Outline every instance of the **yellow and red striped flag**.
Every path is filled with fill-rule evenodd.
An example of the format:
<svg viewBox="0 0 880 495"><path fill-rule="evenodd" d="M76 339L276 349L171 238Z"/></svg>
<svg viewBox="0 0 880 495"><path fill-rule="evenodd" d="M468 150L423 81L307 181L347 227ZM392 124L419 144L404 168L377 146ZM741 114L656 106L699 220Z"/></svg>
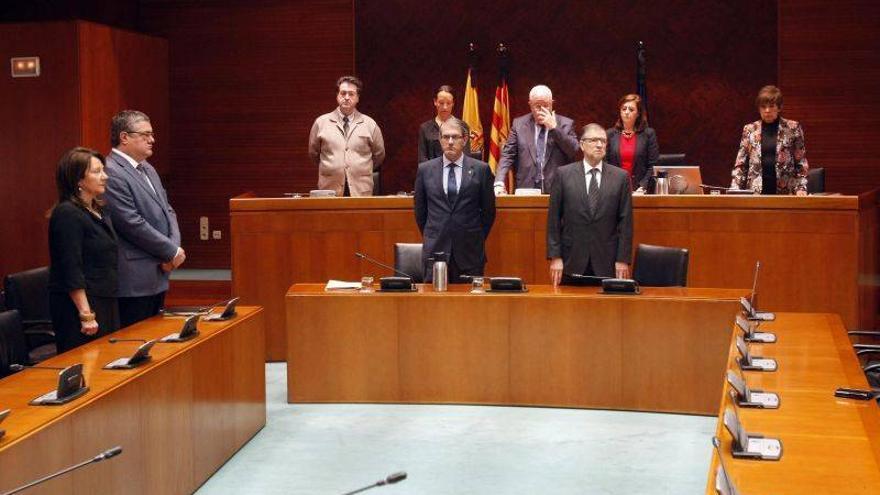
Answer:
<svg viewBox="0 0 880 495"><path fill-rule="evenodd" d="M509 95L506 72L503 68L502 70L499 83L496 89L493 110L492 125L490 134L489 153L489 158L488 162L494 175L497 166L500 161L501 150L508 138L510 127L510 112Z"/></svg>
<svg viewBox="0 0 880 495"><path fill-rule="evenodd" d="M478 101L478 94L473 73L473 67L469 67L466 84L463 108L462 119L468 126L470 130L470 151L474 154L479 153L482 155L484 148L484 138L482 126L479 114Z"/></svg>

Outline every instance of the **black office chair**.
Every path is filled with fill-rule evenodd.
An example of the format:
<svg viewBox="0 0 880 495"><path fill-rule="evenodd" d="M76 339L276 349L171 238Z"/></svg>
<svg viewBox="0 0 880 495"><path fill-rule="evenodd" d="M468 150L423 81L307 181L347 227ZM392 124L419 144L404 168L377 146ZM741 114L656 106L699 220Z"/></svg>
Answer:
<svg viewBox="0 0 880 495"><path fill-rule="evenodd" d="M21 317L28 350L33 350L48 344L54 345L55 340L49 308L49 294L48 290L49 274L49 267L43 267L7 275L4 281L4 285L7 308L17 310Z"/></svg>
<svg viewBox="0 0 880 495"><path fill-rule="evenodd" d="M373 183L373 196L378 196L382 195L381 176L380 170L378 169L373 171L372 175Z"/></svg>
<svg viewBox="0 0 880 495"><path fill-rule="evenodd" d="M411 276L414 283L422 283L424 278L424 269L422 265L422 243L395 243L394 250L394 268Z"/></svg>
<svg viewBox="0 0 880 495"><path fill-rule="evenodd" d="M676 153L674 154L659 154L658 159L657 166L682 166L686 165L686 153Z"/></svg>
<svg viewBox="0 0 880 495"><path fill-rule="evenodd" d="M7 360L9 364L21 364L25 365L34 364L56 355L56 347L54 343L44 345L32 350L28 349L24 332L23 331L23 321L18 310L9 310L4 312L0 313L0 332L3 336L4 345L6 349Z"/></svg>
<svg viewBox="0 0 880 495"><path fill-rule="evenodd" d="M634 278L640 285L660 287L673 286L687 286L687 278L689 258L689 251L683 248L667 247L644 244L639 244L637 250L635 264Z"/></svg>
<svg viewBox="0 0 880 495"><path fill-rule="evenodd" d="M16 323L20 326L20 319L17 314L17 312L9 311L0 312L0 378L4 377L12 373L9 368L10 364L14 364L12 361L11 349L6 339L6 326L13 325Z"/></svg>
<svg viewBox="0 0 880 495"><path fill-rule="evenodd" d="M847 332L850 337L856 337L859 342L853 345L856 354L859 359L867 379L872 388L876 389L880 388L880 344L872 344L864 343L863 340L872 340L880 342L880 332L876 331L871 331L858 330Z"/></svg>
<svg viewBox="0 0 880 495"><path fill-rule="evenodd" d="M810 168L808 172L808 177L807 192L811 194L816 193L825 193L825 169L822 167L817 167L815 168Z"/></svg>

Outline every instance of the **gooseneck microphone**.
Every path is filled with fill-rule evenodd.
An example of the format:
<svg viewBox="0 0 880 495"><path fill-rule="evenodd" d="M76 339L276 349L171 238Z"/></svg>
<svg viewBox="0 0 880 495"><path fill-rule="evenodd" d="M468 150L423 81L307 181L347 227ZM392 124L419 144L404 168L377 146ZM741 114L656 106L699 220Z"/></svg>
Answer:
<svg viewBox="0 0 880 495"><path fill-rule="evenodd" d="M2 495L13 495L67 473L81 468L87 465L109 459L122 453L122 446L116 446L101 453L92 458L72 466L63 469L53 474L36 480L7 492Z"/></svg>
<svg viewBox="0 0 880 495"><path fill-rule="evenodd" d="M378 482L372 484L350 492L346 492L346 493L342 495L352 495L358 493L377 487L389 484L394 484L406 479L408 474L405 472L398 472L387 476L385 479L377 481Z"/></svg>
<svg viewBox="0 0 880 495"><path fill-rule="evenodd" d="M723 462L723 457L722 453L720 449L720 441L717 436L712 436L712 443L715 449L718 456L719 462L720 467L723 473L725 484L729 495L737 495L737 492L732 483L729 477L729 473L726 468Z"/></svg>
<svg viewBox="0 0 880 495"><path fill-rule="evenodd" d="M408 274L388 265L382 263L364 254L359 252L354 252L355 256L362 259L379 266L391 270L400 275L413 279L413 276Z"/></svg>
<svg viewBox="0 0 880 495"><path fill-rule="evenodd" d="M148 341L144 339L124 339L110 338L108 343L129 342L140 342L144 343Z"/></svg>
<svg viewBox="0 0 880 495"><path fill-rule="evenodd" d="M59 370L59 371L67 369L67 367L54 367L33 365L11 364L9 366L9 370L15 373L19 372L25 369L36 369L55 370Z"/></svg>

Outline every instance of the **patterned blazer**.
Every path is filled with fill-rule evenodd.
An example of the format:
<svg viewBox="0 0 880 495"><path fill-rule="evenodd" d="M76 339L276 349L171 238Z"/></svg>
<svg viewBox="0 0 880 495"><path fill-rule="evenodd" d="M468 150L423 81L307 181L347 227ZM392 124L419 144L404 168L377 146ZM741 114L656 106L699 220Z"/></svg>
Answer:
<svg viewBox="0 0 880 495"><path fill-rule="evenodd" d="M805 154L804 136L803 129L797 121L780 118L776 152L777 194L794 194L800 190L806 191L809 166ZM740 145L733 170L731 188L750 189L757 193L762 193L762 183L761 142L762 120L744 126Z"/></svg>

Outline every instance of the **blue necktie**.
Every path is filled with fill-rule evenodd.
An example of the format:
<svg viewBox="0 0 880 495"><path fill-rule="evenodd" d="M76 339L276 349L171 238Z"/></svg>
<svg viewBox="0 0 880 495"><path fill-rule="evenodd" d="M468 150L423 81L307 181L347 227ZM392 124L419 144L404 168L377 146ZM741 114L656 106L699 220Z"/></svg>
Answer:
<svg viewBox="0 0 880 495"><path fill-rule="evenodd" d="M539 170L542 178L543 178L543 171L545 158L546 144L546 128L542 126L539 133L537 140L537 158Z"/></svg>
<svg viewBox="0 0 880 495"><path fill-rule="evenodd" d="M456 177L455 172L456 163L450 163L449 168L447 186L447 199L450 205L454 205L458 194Z"/></svg>

